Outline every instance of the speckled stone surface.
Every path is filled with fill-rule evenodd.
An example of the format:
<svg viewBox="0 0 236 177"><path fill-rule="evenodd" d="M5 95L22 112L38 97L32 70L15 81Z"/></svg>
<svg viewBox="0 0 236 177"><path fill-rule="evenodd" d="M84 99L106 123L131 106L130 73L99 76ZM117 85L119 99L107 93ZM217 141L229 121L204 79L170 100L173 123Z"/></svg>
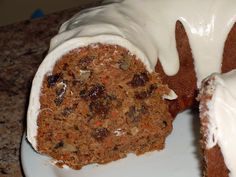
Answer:
<svg viewBox="0 0 236 177"><path fill-rule="evenodd" d="M0 27L0 177L24 177L20 162L20 145L22 136L25 129L25 122L28 100L32 79L39 65L42 61L48 50L50 40L57 32L61 24L70 17L84 7L80 7L76 8L70 9L64 11L52 14L40 19L30 21L26 21L19 23L6 26ZM97 5L96 3L91 6Z"/></svg>

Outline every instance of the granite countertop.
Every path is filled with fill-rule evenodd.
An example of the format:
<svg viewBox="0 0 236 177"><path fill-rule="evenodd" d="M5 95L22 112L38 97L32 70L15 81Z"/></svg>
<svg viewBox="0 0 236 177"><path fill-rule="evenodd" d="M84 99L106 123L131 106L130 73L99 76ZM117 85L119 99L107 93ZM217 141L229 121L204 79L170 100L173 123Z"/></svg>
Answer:
<svg viewBox="0 0 236 177"><path fill-rule="evenodd" d="M60 25L74 14L84 7L80 7L76 8L70 9L49 15L37 20L26 21L6 26L0 27L0 177L24 177L20 161L20 146L26 122L26 113L31 83L34 75L39 65L42 61L48 50L50 40L58 31ZM92 5L98 4L96 3Z"/></svg>

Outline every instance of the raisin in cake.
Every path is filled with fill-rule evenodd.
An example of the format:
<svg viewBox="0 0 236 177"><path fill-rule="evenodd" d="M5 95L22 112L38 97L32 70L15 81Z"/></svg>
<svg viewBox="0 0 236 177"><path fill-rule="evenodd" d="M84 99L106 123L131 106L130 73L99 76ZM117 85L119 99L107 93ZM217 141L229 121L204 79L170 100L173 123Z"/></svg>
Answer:
<svg viewBox="0 0 236 177"><path fill-rule="evenodd" d="M235 21L236 3L232 1L213 1L182 0L174 1L148 0L144 1L132 0L108 1L104 1L101 6L85 10L77 14L61 26L58 34L51 40L50 51L40 66L33 80L27 118L27 138L35 150L52 157L61 165L67 165L73 168L78 169L89 163L104 163L125 157L129 153L141 154L148 151L163 149L165 139L171 131L173 119L177 113L193 106L197 88L200 88L202 80L212 73L230 70L236 67L235 53L230 50L235 44L236 33L234 25Z"/></svg>
<svg viewBox="0 0 236 177"><path fill-rule="evenodd" d="M98 44L73 50L61 58L55 66L52 72L45 75L41 91L40 104L41 104L37 122L38 127L37 138L37 147L39 152L47 154L69 166L78 169L87 164L92 163L104 163L124 157L130 152L141 154L148 151L163 149L166 136L172 131L172 117L168 109L165 99L171 96L171 90L165 85L163 85L157 73L148 73L144 66L135 56L130 54L126 49L116 46Z"/></svg>

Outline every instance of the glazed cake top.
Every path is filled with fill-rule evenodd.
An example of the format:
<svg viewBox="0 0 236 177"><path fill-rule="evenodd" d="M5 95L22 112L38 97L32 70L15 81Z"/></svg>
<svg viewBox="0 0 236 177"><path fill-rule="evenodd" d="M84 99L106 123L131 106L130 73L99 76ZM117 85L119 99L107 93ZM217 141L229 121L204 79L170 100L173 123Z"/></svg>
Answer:
<svg viewBox="0 0 236 177"><path fill-rule="evenodd" d="M153 72L159 57L164 70L167 75L175 75L179 69L179 60L176 47L175 32L175 25L178 20L183 24L187 34L192 51L199 88L202 79L214 72L221 72L221 67L224 44L229 33L236 20L236 1L232 0L144 0L106 0L101 6L84 10L77 14L61 26L59 33L51 40L50 51L40 66L33 81L27 117L27 138L35 149L37 149L37 144L36 140L37 132L37 118L40 107L39 96L40 98L40 91L43 79L46 74L51 72L57 60L64 54L73 49L96 43L115 44L126 48L144 63L148 71Z"/></svg>
<svg viewBox="0 0 236 177"><path fill-rule="evenodd" d="M194 59L195 68L198 80L198 87L203 79L212 73L221 71L221 67L224 44L229 33L236 20L235 11L236 13L236 2L233 0L179 0L175 1L171 0L147 0L143 1L133 0L122 0L109 4L112 0L103 2L105 5L85 10L77 14L71 19L64 23L61 27L58 35L53 38L51 42L51 50L68 40L76 38L100 36L100 38L94 42L116 43L127 48L139 57L146 66L149 71L153 71L159 57L164 70L167 75L175 75L179 69L179 60L176 47L175 32L175 25L178 20L183 24L188 36Z"/></svg>

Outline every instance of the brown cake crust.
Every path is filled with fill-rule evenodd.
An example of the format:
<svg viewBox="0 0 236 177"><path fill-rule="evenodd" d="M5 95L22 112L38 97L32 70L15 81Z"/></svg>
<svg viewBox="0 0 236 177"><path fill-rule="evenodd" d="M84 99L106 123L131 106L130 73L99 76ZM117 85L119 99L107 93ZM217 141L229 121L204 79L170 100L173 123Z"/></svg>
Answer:
<svg viewBox="0 0 236 177"><path fill-rule="evenodd" d="M206 149L205 144L205 140L203 136L201 142L204 160L203 166L204 168L203 172L204 172L205 177L229 177L229 172L224 162L224 158L221 152L221 148L217 145L210 149ZM222 66L222 73L225 73L230 71L236 68L236 25L235 23L229 34L225 43ZM206 129L202 129L201 132L202 135L206 133ZM201 121L206 121L207 117L203 117Z"/></svg>
<svg viewBox="0 0 236 177"><path fill-rule="evenodd" d="M202 147L202 152L204 159L203 165L203 169L204 177L229 177L229 171L226 166L224 162L224 158L221 152L221 148L217 145L210 149L206 149L204 138L202 137L201 145ZM222 67L222 73L225 73L230 71L236 68L236 25L234 25L234 26L229 34L225 44ZM201 131L201 135L206 133L206 129ZM207 119L207 117L204 117L203 120Z"/></svg>
<svg viewBox="0 0 236 177"><path fill-rule="evenodd" d="M222 69L222 73L225 73L230 71L234 69L236 69L236 25L235 23L229 34L225 43L224 51L223 56Z"/></svg>
<svg viewBox="0 0 236 177"><path fill-rule="evenodd" d="M203 171L203 176L206 177L228 177L229 171L226 166L224 162L224 159L220 148L217 143L214 147L208 149L207 146L208 132L209 116L208 114L209 110L208 106L209 100L210 102L215 91L214 84L213 86L214 79L214 75L203 82L201 90L199 95L198 98L200 102L200 132L201 138L200 140L201 150L203 158L203 165L202 163Z"/></svg>
<svg viewBox="0 0 236 177"><path fill-rule="evenodd" d="M163 83L168 84L169 88L173 89L178 96L179 97L175 100L169 102L169 109L174 118L178 113L183 111L197 104L195 99L197 94L197 87L196 83L197 81L195 72L194 68L193 59L190 46L189 44L187 35L182 24L178 21L176 24L176 40L177 48L180 60L180 68L177 74L173 76L167 76L164 72L160 63L161 62L158 62L156 68L156 72L159 73L162 79Z"/></svg>
<svg viewBox="0 0 236 177"><path fill-rule="evenodd" d="M217 145L212 148L208 150L203 150L203 152L205 160L203 172L204 173L204 177L228 177L229 171L226 167L226 164L225 166L223 155L222 155L220 147Z"/></svg>
<svg viewBox="0 0 236 177"><path fill-rule="evenodd" d="M176 37L177 49L179 54L180 62L180 69L176 75L172 76L166 76L161 66L160 62L157 63L156 70L164 84L167 84L170 88L174 90L178 96L177 100L168 102L169 107L169 111L166 109L174 117L180 112L197 104L195 98L197 94L196 78L191 50L186 33L183 26L180 22L177 22L176 27ZM205 169L205 173L207 177L217 177L217 174L221 177L227 177L227 172L219 147L217 146L207 151L204 146L202 146L204 154L209 164ZM222 72L227 72L231 70L236 68L236 26L234 26L231 31L227 39L224 50L222 68ZM209 166L215 166L216 159L220 163L216 166L219 171L222 171L222 173L216 173L215 169ZM59 157L56 155L49 154L58 159L62 158L63 160L68 157ZM87 163L77 165L73 164L73 168L78 168ZM93 160L89 159L86 163L97 162L99 161L93 159ZM125 154L117 156L117 159L125 156ZM104 163L110 161L112 158L108 160L104 160ZM102 134L107 135L106 131L103 131ZM68 148L74 149L70 145ZM164 148L159 146L157 149ZM170 132L171 128L169 128L168 133ZM69 110L64 112L70 112L70 108ZM58 142L58 146L60 146L60 142ZM43 145L39 144L39 148ZM47 151L40 150L45 153ZM113 155L113 161L115 159ZM103 163L101 161L98 163ZM140 152L143 153L144 151Z"/></svg>
<svg viewBox="0 0 236 177"><path fill-rule="evenodd" d="M178 113L189 108L193 106L197 106L198 104L195 99L198 92L196 84L196 78L191 50L186 33L183 26L180 22L176 22L176 42L179 56L180 60L180 70L176 75L172 76L166 76L159 61L156 67L156 71L161 75L163 82L176 92L178 99L173 101L169 102L169 106L171 114L175 117ZM202 140L201 145L203 156L205 159L203 165L205 177L228 177L228 171L225 164L221 151L218 145L210 149L206 149L206 148ZM229 34L225 43L224 51L223 55L222 64L222 73L228 72L236 68L236 25L234 25Z"/></svg>

